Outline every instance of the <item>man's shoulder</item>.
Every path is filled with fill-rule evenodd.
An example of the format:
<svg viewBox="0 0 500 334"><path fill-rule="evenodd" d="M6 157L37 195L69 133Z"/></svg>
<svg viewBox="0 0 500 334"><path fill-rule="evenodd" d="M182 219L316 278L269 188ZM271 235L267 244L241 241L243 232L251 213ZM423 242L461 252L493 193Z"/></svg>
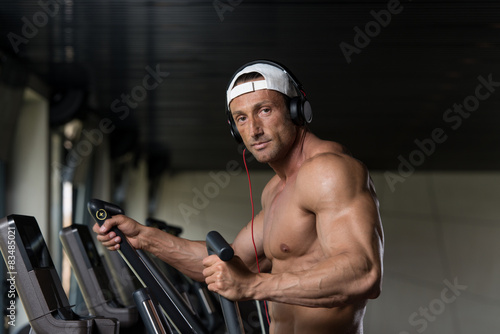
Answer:
<svg viewBox="0 0 500 334"><path fill-rule="evenodd" d="M345 169L354 171L357 169L364 169L365 167L363 163L353 157L349 150L344 146L336 142L319 140L314 148L310 150L310 152L307 158L302 165L299 171L307 171L311 170L328 172L334 170L340 171Z"/></svg>
<svg viewBox="0 0 500 334"><path fill-rule="evenodd" d="M326 182L337 185L355 182L366 182L368 175L368 171L365 165L360 161L353 157L347 149L341 144L334 142L322 141L318 147L320 147L308 157L301 166L297 174L297 182L300 183L310 184L316 181L322 183Z"/></svg>

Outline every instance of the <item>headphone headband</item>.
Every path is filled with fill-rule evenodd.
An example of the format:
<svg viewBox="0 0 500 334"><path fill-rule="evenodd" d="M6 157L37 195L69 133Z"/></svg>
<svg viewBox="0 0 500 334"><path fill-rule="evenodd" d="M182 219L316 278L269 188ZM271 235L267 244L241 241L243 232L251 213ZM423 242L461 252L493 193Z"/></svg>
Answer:
<svg viewBox="0 0 500 334"><path fill-rule="evenodd" d="M226 114L232 135L239 142L243 142L230 111L229 104L231 100L230 90L234 88L235 81L243 74L251 72L256 72L261 74L266 80L266 84L261 86L259 89L267 88L276 90L290 97L290 102L289 107L291 118L295 124L300 126L311 122L312 118L312 110L310 105L302 88L302 85L292 72L283 65L274 61L262 59L264 60L256 60L245 64L238 69L232 76L226 89ZM278 69L284 73L296 92L296 95L290 96L291 94L288 88L289 83L282 83L281 74L264 73L266 69L254 69L242 73L247 67L262 64L271 66ZM248 92L255 90L255 85L251 85L252 89Z"/></svg>

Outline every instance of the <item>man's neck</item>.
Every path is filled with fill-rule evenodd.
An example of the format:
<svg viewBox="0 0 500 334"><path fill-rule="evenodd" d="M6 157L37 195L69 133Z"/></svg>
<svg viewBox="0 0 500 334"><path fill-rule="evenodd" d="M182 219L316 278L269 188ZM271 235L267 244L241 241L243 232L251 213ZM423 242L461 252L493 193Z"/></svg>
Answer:
<svg viewBox="0 0 500 334"><path fill-rule="evenodd" d="M290 149L285 156L281 159L277 161L269 163L270 167L274 170L281 180L286 182L287 178L295 174L298 170L306 158L304 148L306 141L313 135L303 127L300 127L297 132L294 142Z"/></svg>

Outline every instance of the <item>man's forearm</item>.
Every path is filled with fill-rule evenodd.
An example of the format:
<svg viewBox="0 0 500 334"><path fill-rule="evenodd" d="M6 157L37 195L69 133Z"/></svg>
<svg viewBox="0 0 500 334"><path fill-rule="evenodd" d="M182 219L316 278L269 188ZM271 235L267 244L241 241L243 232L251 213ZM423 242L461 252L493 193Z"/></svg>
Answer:
<svg viewBox="0 0 500 334"><path fill-rule="evenodd" d="M196 281L205 281L202 272L204 268L202 262L207 255L206 245L204 241L192 241L174 236L165 232L150 228L143 234L145 250L153 254L157 257Z"/></svg>
<svg viewBox="0 0 500 334"><path fill-rule="evenodd" d="M267 300L299 305L309 307L335 307L357 302L362 299L374 298L378 295L380 286L380 276L378 268L373 266L369 268L360 263L354 263L347 257L341 256L335 262L330 259L314 266L308 270L293 272L275 273L269 274L265 273L257 275L252 287L249 291L251 299Z"/></svg>

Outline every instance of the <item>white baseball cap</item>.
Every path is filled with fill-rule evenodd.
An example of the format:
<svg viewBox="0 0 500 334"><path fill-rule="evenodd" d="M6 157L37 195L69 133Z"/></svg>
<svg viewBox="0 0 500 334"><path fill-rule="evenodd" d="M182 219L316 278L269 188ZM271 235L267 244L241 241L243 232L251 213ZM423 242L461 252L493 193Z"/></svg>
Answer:
<svg viewBox="0 0 500 334"><path fill-rule="evenodd" d="M257 63L247 66L234 75L232 80L228 87L227 94L227 105L228 111L230 102L235 98L241 95L258 90L267 89L277 91L292 98L300 95L297 89L291 81L288 74L284 70L272 65L265 63ZM233 88L235 81L244 73L256 72L260 74L264 77L264 80L260 80L242 83Z"/></svg>

